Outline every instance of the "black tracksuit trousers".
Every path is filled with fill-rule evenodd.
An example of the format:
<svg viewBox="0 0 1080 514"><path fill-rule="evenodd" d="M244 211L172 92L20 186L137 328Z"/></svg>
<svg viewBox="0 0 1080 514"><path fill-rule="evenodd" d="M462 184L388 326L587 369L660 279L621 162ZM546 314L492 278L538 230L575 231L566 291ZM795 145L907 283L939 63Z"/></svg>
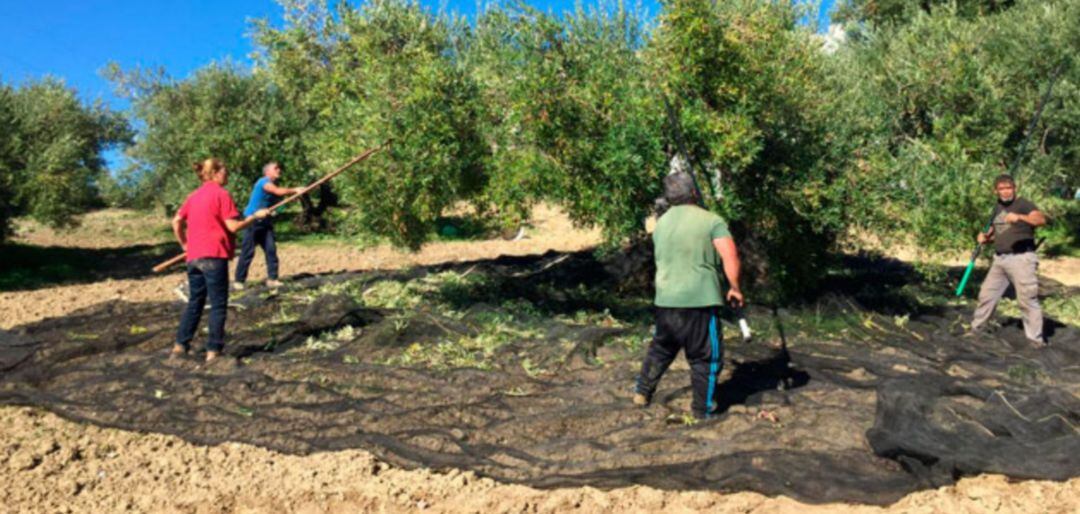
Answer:
<svg viewBox="0 0 1080 514"><path fill-rule="evenodd" d="M693 391L692 409L694 416L700 419L706 418L715 411L718 376L722 367L722 333L718 315L719 307L699 308L656 308L656 319L655 334L644 359L636 387L637 392L651 399L661 378L682 348L691 367L691 383Z"/></svg>

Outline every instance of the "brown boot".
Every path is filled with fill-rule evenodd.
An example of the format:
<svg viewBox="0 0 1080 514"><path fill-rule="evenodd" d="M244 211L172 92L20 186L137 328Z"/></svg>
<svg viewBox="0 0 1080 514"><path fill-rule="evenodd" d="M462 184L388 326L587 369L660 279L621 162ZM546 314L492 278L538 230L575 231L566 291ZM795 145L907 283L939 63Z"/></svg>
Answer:
<svg viewBox="0 0 1080 514"><path fill-rule="evenodd" d="M632 400L634 405L638 407L645 407L649 405L650 401L648 397L643 394L639 393L635 393Z"/></svg>

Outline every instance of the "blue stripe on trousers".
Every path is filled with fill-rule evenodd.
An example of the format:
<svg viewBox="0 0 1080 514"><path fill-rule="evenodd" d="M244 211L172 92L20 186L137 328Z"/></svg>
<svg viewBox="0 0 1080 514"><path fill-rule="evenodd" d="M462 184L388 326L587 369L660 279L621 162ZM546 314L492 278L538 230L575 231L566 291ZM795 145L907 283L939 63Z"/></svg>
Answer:
<svg viewBox="0 0 1080 514"><path fill-rule="evenodd" d="M706 410L705 414L707 418L712 414L714 407L714 396L719 365L719 343L716 324L716 315L714 314L710 317L709 330L709 335L711 347L710 367L706 403Z"/></svg>

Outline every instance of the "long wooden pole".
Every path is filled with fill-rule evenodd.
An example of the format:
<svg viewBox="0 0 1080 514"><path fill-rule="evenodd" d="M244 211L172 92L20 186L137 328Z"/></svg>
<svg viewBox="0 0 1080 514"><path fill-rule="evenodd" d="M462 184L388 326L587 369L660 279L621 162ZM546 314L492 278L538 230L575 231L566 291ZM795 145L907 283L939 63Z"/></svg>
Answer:
<svg viewBox="0 0 1080 514"><path fill-rule="evenodd" d="M365 151L334 171L305 187L300 191L283 199L267 209L273 211L296 200L345 171L354 165L365 160L375 153L385 148L392 141L388 140L382 144ZM184 261L187 253L182 253L153 267L153 272L161 272L175 265ZM248 217L240 223L236 231L238 231L250 225L257 220L253 217Z"/></svg>

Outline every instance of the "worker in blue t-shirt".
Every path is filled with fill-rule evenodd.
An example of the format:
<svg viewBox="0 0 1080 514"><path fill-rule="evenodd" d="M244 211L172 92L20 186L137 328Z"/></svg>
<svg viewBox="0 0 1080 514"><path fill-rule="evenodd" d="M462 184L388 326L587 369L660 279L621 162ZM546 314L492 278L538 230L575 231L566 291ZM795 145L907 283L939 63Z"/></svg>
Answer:
<svg viewBox="0 0 1080 514"><path fill-rule="evenodd" d="M268 279L266 283L271 287L278 287L282 285L278 278L278 266L272 216L267 216L244 229L241 253L235 272L233 290L243 290L249 267L254 257L256 245L261 247L266 257ZM263 176L255 184L244 212L245 217L278 202L281 197L299 192L303 188L283 188L274 184L281 176L281 166L276 162L269 162L263 168Z"/></svg>

